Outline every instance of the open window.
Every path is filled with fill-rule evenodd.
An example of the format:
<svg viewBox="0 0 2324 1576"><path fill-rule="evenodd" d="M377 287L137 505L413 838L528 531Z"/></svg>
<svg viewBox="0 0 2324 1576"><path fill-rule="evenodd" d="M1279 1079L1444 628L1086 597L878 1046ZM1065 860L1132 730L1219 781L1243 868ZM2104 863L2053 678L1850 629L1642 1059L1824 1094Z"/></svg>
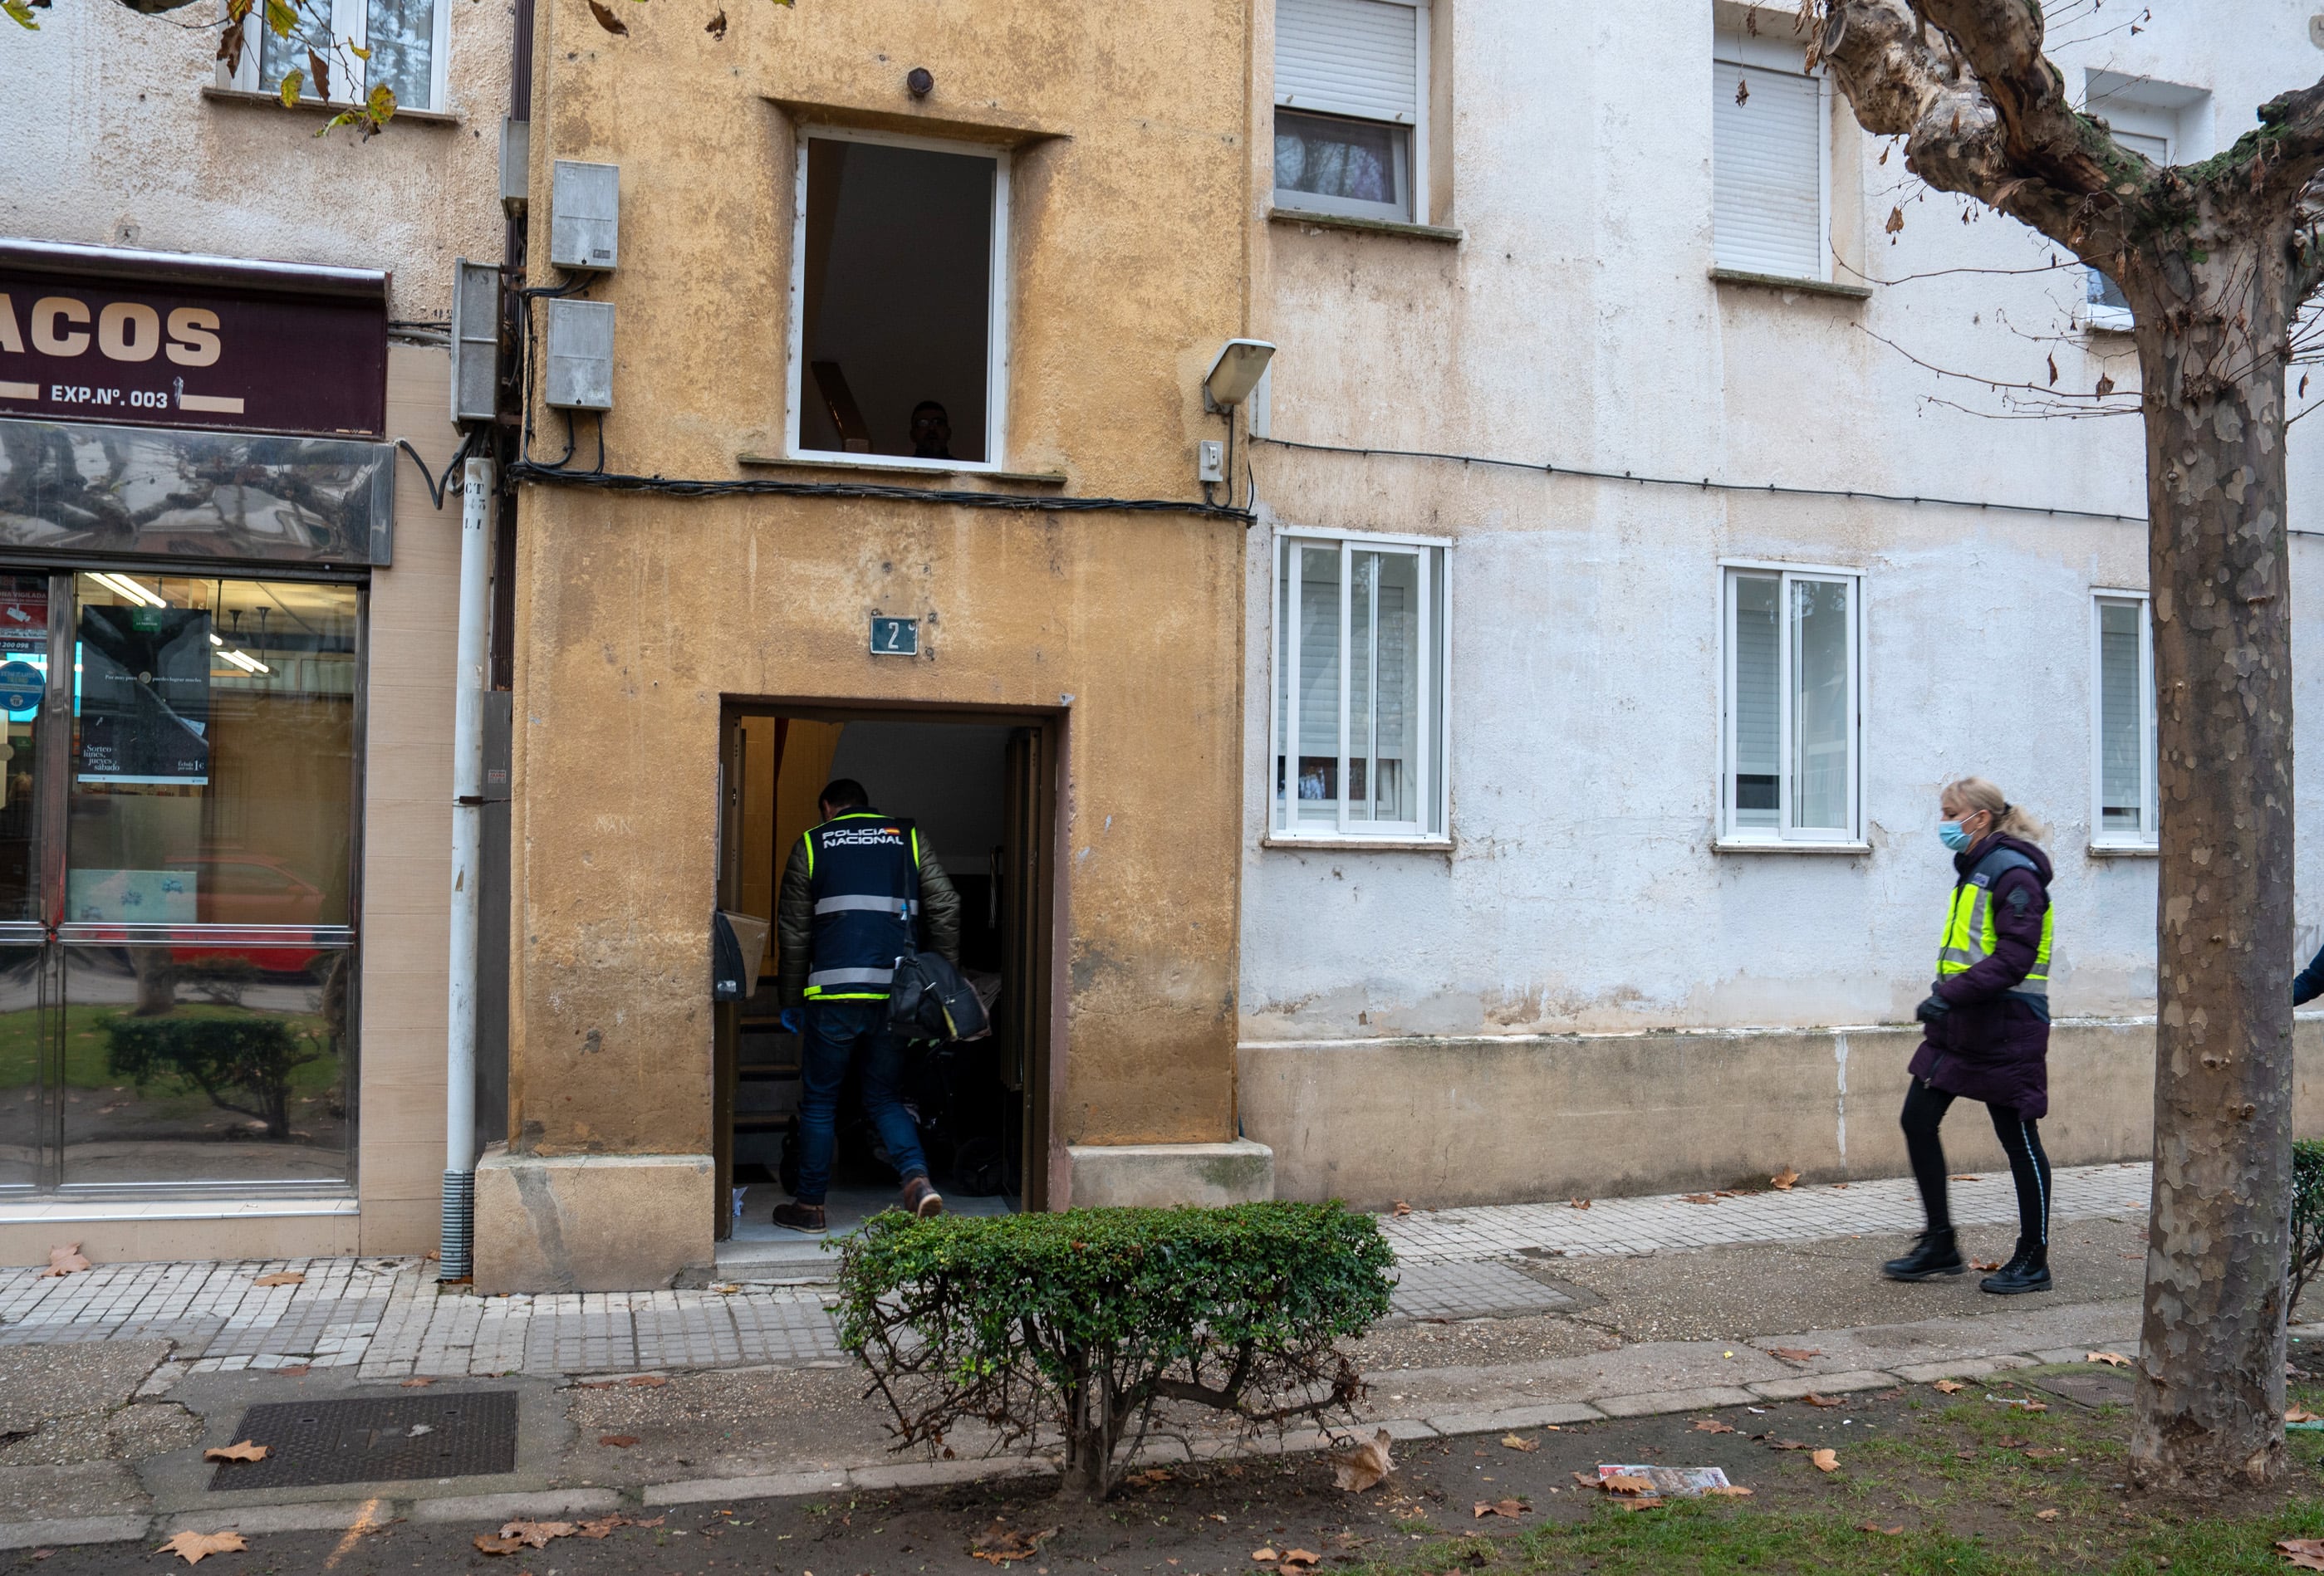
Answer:
<svg viewBox="0 0 2324 1576"><path fill-rule="evenodd" d="M1006 152L852 131L816 129L802 140L798 167L788 439L792 456L946 469L999 468L1004 456L1006 249L1009 156Z"/></svg>
<svg viewBox="0 0 2324 1576"><path fill-rule="evenodd" d="M303 98L346 104L363 103L374 88L386 87L399 109L442 112L446 107L450 0L309 0L295 9L295 24L287 34L278 34L269 22L270 6L254 4L243 23L245 44L226 85L271 94L279 93L286 76L297 71Z"/></svg>

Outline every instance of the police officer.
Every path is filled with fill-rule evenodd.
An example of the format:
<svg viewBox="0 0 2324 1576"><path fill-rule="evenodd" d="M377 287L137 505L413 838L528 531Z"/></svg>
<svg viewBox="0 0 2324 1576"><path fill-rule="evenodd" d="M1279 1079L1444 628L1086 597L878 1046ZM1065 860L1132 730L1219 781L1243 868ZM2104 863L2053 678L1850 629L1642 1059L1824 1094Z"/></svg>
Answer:
<svg viewBox="0 0 2324 1576"><path fill-rule="evenodd" d="M1988 781L1971 776L1942 789L1938 833L1957 870L1930 995L1915 1012L1926 1033L1908 1068L1912 1079L1900 1120L1928 1225L1911 1253L1883 1265L1887 1277L1912 1282L1962 1273L1964 1267L1950 1217L1947 1167L1938 1129L1956 1097L1984 1102L2011 1168L2020 1214L2019 1239L2012 1260L1980 1283L1986 1293L2011 1295L2051 1289L2047 1234L2052 1171L2036 1127L2047 1110L2046 1055L2050 1019L2048 989L2054 919L2048 893L2052 864L2039 843L2047 831Z"/></svg>
<svg viewBox="0 0 2324 1576"><path fill-rule="evenodd" d="M929 949L957 963L960 919L959 896L910 822L873 811L860 782L845 779L831 781L818 797L823 821L802 835L787 865L779 904L784 1028L802 1034L803 1068L797 1197L773 1210L774 1224L814 1235L826 1230L825 1199L834 1159L837 1105L851 1060L860 1057L862 1103L901 1179L903 1207L920 1217L942 1213L943 1201L930 1183L915 1120L902 1101L905 1046L886 1024L890 982L897 958L920 949L914 937L917 919Z"/></svg>

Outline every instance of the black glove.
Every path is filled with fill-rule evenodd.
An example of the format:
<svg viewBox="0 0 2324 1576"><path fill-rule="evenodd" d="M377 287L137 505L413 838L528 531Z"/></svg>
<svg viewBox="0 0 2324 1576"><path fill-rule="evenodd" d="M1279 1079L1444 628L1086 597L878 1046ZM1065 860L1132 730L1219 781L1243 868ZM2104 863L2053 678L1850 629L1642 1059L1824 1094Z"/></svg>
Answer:
<svg viewBox="0 0 2324 1576"><path fill-rule="evenodd" d="M1914 1017L1923 1024L1932 1024L1952 1010L1952 1004L1932 990L1932 993L1916 1008Z"/></svg>

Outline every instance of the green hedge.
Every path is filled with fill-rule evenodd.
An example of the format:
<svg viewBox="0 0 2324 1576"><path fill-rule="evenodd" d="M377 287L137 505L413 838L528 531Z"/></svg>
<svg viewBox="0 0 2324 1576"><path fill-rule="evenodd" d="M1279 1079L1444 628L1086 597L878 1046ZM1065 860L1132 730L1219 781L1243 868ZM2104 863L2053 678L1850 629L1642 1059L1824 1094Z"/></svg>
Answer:
<svg viewBox="0 0 2324 1576"><path fill-rule="evenodd" d="M844 1246L840 1275L842 1341L865 1359L896 1412L902 1443L935 1446L964 1419L991 1424L1001 1444L1032 1444L1043 1428L1063 1428L1069 1482L1098 1496L1110 1491L1118 1446L1142 1435L1157 1402L1182 1402L1231 1413L1252 1426L1321 1415L1360 1396L1362 1382L1334 1343L1360 1334L1388 1311L1392 1253L1375 1220L1336 1204L1268 1203L1215 1208L1089 1210L991 1218L880 1216Z"/></svg>
<svg viewBox="0 0 2324 1576"><path fill-rule="evenodd" d="M2324 1265L2324 1140L2295 1140L2292 1147L2293 1194L2292 1217L2292 1249L2286 1315L2288 1323L2304 1288Z"/></svg>

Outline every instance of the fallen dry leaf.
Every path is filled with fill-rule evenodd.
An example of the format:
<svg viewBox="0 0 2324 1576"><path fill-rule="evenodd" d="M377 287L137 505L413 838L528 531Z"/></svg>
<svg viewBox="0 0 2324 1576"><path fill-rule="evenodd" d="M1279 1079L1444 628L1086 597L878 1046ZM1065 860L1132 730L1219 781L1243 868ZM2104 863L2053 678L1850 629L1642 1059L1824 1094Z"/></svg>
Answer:
<svg viewBox="0 0 2324 1576"><path fill-rule="evenodd" d="M504 1539L515 1539L521 1546L544 1547L553 1539L573 1535L576 1530L575 1524L560 1521L512 1520L503 1525L499 1535Z"/></svg>
<svg viewBox="0 0 2324 1576"><path fill-rule="evenodd" d="M2324 1421L2324 1417L2310 1410L2296 1405L2288 1409L2285 1415L2285 1423L2301 1423Z"/></svg>
<svg viewBox="0 0 2324 1576"><path fill-rule="evenodd" d="M256 1277L253 1284L261 1287L268 1287L303 1285L307 1277L302 1272L277 1272Z"/></svg>
<svg viewBox="0 0 2324 1576"><path fill-rule="evenodd" d="M1737 1432L1734 1427L1715 1418L1706 1418L1697 1421L1693 1425L1693 1431L1717 1434L1721 1433L1732 1433Z"/></svg>
<svg viewBox="0 0 2324 1576"><path fill-rule="evenodd" d="M667 1519L664 1516L648 1519L633 1518L617 1513L578 1522L575 1526L576 1536L600 1541L622 1526L653 1527L662 1525Z"/></svg>
<svg viewBox="0 0 2324 1576"><path fill-rule="evenodd" d="M1821 1355L1821 1349L1801 1349L1780 1347L1770 1349L1772 1354L1785 1359L1794 1361L1804 1361Z"/></svg>
<svg viewBox="0 0 2324 1576"><path fill-rule="evenodd" d="M1539 1450L1540 1441L1536 1439L1526 1438L1514 1433L1503 1435L1500 1442L1505 1448L1524 1452L1531 1452Z"/></svg>
<svg viewBox="0 0 2324 1576"><path fill-rule="evenodd" d="M1991 1272L1999 1270L2003 1266L2001 1261L1992 1261L1972 1260L1969 1265L1970 1269L1979 1272Z"/></svg>
<svg viewBox="0 0 2324 1576"><path fill-rule="evenodd" d="M1576 1210L1589 1210L1592 1205L1592 1200L1576 1197L1570 1200L1570 1208Z"/></svg>
<svg viewBox="0 0 2324 1576"><path fill-rule="evenodd" d="M639 1387L656 1387L667 1386L670 1381L665 1377L653 1375L641 1375L630 1378L627 1382L630 1386Z"/></svg>
<svg viewBox="0 0 2324 1576"><path fill-rule="evenodd" d="M1828 1448L1815 1450L1811 1456L1812 1463L1820 1470L1827 1473L1838 1470L1839 1463L1836 1451Z"/></svg>
<svg viewBox="0 0 2324 1576"><path fill-rule="evenodd" d="M92 1267L91 1261L80 1254L80 1243L74 1243L50 1249L48 1266L35 1278L59 1277Z"/></svg>
<svg viewBox="0 0 2324 1576"><path fill-rule="evenodd" d="M1412 1213L1412 1208L1406 1201L1395 1201L1391 1213L1397 1217L1407 1216Z"/></svg>
<svg viewBox="0 0 2324 1576"><path fill-rule="evenodd" d="M208 1461L259 1461L269 1456L271 1447L247 1440L225 1447L212 1447L204 1452L203 1459Z"/></svg>
<svg viewBox="0 0 2324 1576"><path fill-rule="evenodd" d="M1802 1401L1812 1407L1823 1408L1838 1408L1844 1405L1843 1400L1810 1392L1801 1397Z"/></svg>
<svg viewBox="0 0 2324 1576"><path fill-rule="evenodd" d="M2130 1368L2130 1359L2122 1354L2111 1351L2094 1351L2087 1353L2085 1360L2117 1368Z"/></svg>
<svg viewBox="0 0 2324 1576"><path fill-rule="evenodd" d="M1747 1487L1730 1484L1706 1488L1702 1492L1707 1497L1748 1498L1753 1496L1753 1490Z"/></svg>
<svg viewBox="0 0 2324 1576"><path fill-rule="evenodd" d="M1653 1495L1658 1492L1652 1479L1633 1474L1613 1473L1595 1479L1598 1486L1607 1492L1618 1495Z"/></svg>
<svg viewBox="0 0 2324 1576"><path fill-rule="evenodd" d="M599 1436L599 1445L626 1449L639 1442L639 1436L622 1434L606 1434Z"/></svg>
<svg viewBox="0 0 2324 1576"><path fill-rule="evenodd" d="M473 1544L480 1553L489 1555L505 1555L516 1553L527 1546L521 1539L487 1535L476 1535L472 1540Z"/></svg>
<svg viewBox="0 0 2324 1576"><path fill-rule="evenodd" d="M1349 1450L1331 1452L1328 1458L1333 1464L1335 1487L1358 1494L1374 1486L1395 1470L1390 1450L1391 1438L1387 1430L1380 1429L1370 1441L1359 1442Z"/></svg>
<svg viewBox="0 0 2324 1576"><path fill-rule="evenodd" d="M589 9L600 26L609 32L618 35L626 36L629 31L625 23L608 8L597 0L588 0Z"/></svg>
<svg viewBox="0 0 2324 1576"><path fill-rule="evenodd" d="M1707 1205L1715 1203L1715 1195L1708 1193L1682 1194L1683 1201L1693 1204Z"/></svg>
<svg viewBox="0 0 2324 1576"><path fill-rule="evenodd" d="M2274 1545L2284 1556L2292 1568L2324 1571L2324 1539L2292 1539L2277 1541Z"/></svg>
<svg viewBox="0 0 2324 1576"><path fill-rule="evenodd" d="M1321 1556L1314 1552L1296 1548L1285 1552L1281 1557L1280 1565L1285 1570L1301 1570L1312 1568L1320 1562Z"/></svg>
<svg viewBox="0 0 2324 1576"><path fill-rule="evenodd" d="M1804 1442L1786 1439L1777 1439L1771 1435L1759 1436L1764 1438L1772 1449L1783 1452L1792 1452L1803 1450L1808 1448Z"/></svg>
<svg viewBox="0 0 2324 1576"><path fill-rule="evenodd" d="M1801 1174L1788 1165L1768 1179L1771 1186L1778 1191L1790 1191L1800 1179Z"/></svg>
<svg viewBox="0 0 2324 1576"><path fill-rule="evenodd" d="M1250 1557L1254 1563L1273 1563L1280 1558L1277 1551L1269 1546L1252 1551Z"/></svg>
<svg viewBox="0 0 2324 1576"><path fill-rule="evenodd" d="M187 1531L179 1533L154 1552L175 1553L189 1564L196 1564L211 1554L245 1551L247 1545L242 1535L233 1531L207 1534Z"/></svg>
<svg viewBox="0 0 2324 1576"><path fill-rule="evenodd" d="M1950 1179L1966 1182L1975 1182L1980 1180L1979 1175L1973 1174L1956 1174Z"/></svg>
<svg viewBox="0 0 2324 1576"><path fill-rule="evenodd" d="M437 1381L432 1378L425 1377L413 1377L401 1381L400 1387L423 1387L430 1386Z"/></svg>
<svg viewBox="0 0 2324 1576"><path fill-rule="evenodd" d="M1041 1544L1057 1532L1056 1526L1028 1533L1008 1528L997 1519L973 1541L969 1551L972 1556L996 1565L1029 1559L1038 1554Z"/></svg>
<svg viewBox="0 0 2324 1576"><path fill-rule="evenodd" d="M716 1294L732 1295L740 1293L742 1288L739 1283L715 1283L706 1288Z"/></svg>
<svg viewBox="0 0 2324 1576"><path fill-rule="evenodd" d="M1903 1525L1883 1527L1873 1521L1858 1525L1858 1530L1880 1535L1894 1537L1902 1535L1905 1530Z"/></svg>
<svg viewBox="0 0 2324 1576"><path fill-rule="evenodd" d="M1941 1393L1949 1395L1960 1392L1967 1387L1965 1382L1950 1379L1941 1379L1933 1383L1933 1387Z"/></svg>
<svg viewBox="0 0 2324 1576"><path fill-rule="evenodd" d="M2042 1509L2035 1513L2035 1519L2046 1522L2054 1521L2058 1519L2061 1514L2060 1510L2054 1507Z"/></svg>
<svg viewBox="0 0 2324 1576"><path fill-rule="evenodd" d="M1496 1516L1510 1519L1519 1519L1526 1507L1515 1498L1505 1498L1496 1502L1475 1502L1473 1518L1480 1519L1488 1516Z"/></svg>

